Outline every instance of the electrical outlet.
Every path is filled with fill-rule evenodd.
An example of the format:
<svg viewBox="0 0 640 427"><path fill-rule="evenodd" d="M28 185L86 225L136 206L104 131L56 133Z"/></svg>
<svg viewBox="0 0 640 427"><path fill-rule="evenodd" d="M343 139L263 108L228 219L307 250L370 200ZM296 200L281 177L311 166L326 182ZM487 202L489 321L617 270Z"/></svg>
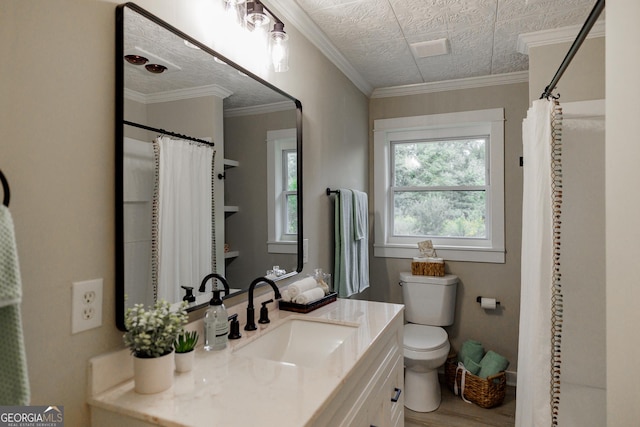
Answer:
<svg viewBox="0 0 640 427"><path fill-rule="evenodd" d="M72 283L72 334L101 326L102 322L102 300L103 278L79 282Z"/></svg>

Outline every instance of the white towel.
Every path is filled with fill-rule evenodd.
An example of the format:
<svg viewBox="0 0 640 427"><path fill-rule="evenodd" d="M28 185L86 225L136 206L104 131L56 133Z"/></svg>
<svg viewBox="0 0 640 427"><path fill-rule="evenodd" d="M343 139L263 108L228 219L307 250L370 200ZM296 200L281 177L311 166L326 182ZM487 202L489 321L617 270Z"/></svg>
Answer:
<svg viewBox="0 0 640 427"><path fill-rule="evenodd" d="M0 328L2 332L0 336L0 406L28 405L30 400L30 392L22 327L20 307L22 294L21 289L21 280L14 231L13 220L7 207L0 204Z"/></svg>
<svg viewBox="0 0 640 427"><path fill-rule="evenodd" d="M320 287L316 287L305 291L294 298L294 302L298 304L308 304L318 300L324 297L325 295L324 291Z"/></svg>
<svg viewBox="0 0 640 427"><path fill-rule="evenodd" d="M292 299L289 293L289 289L285 289L281 291L281 300L285 302L291 302Z"/></svg>
<svg viewBox="0 0 640 427"><path fill-rule="evenodd" d="M296 297L306 291L317 287L318 286L315 278L311 277L307 277L307 278L297 281L290 285L287 289L288 293L292 300L295 300Z"/></svg>

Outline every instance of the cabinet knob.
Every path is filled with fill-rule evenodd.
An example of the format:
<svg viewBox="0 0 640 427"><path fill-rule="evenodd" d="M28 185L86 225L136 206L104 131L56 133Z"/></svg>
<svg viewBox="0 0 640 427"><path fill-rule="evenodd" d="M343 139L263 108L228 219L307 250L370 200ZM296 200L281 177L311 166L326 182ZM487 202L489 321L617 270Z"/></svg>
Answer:
<svg viewBox="0 0 640 427"><path fill-rule="evenodd" d="M398 402L399 398L401 394L402 390L398 388L394 388L394 395L391 399L391 402Z"/></svg>

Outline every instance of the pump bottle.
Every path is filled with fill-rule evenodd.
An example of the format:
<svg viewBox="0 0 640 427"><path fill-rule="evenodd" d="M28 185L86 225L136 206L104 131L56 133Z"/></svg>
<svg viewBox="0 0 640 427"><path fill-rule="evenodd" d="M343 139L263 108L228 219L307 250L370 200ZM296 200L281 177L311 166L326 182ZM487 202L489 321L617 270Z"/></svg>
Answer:
<svg viewBox="0 0 640 427"><path fill-rule="evenodd" d="M206 351L219 350L226 348L228 340L229 328L227 311L220 296L220 290L213 289L213 297L210 302L210 307L206 310L204 318L204 331L205 339L204 348Z"/></svg>

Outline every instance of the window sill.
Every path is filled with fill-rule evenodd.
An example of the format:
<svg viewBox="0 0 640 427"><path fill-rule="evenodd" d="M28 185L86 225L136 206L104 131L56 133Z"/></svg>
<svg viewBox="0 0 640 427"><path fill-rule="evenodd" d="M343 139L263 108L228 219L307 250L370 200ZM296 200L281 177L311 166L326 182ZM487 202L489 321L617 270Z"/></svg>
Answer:
<svg viewBox="0 0 640 427"><path fill-rule="evenodd" d="M483 248L475 247L440 247L436 246L435 248L439 257L441 257L447 261L460 261L490 263L505 263L505 253L504 249ZM386 258L400 258L411 259L420 255L419 251L416 245L374 245L374 256Z"/></svg>

